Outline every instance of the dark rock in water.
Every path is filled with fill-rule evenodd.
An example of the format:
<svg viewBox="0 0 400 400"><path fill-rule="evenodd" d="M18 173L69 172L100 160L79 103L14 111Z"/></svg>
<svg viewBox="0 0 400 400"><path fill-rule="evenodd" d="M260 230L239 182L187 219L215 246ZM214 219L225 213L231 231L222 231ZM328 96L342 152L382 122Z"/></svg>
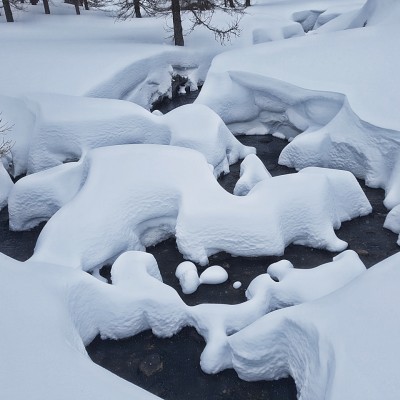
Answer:
<svg viewBox="0 0 400 400"><path fill-rule="evenodd" d="M141 372L148 377L149 377L163 370L163 363L159 354L157 353L153 353L148 356L140 363L139 368L140 372Z"/></svg>

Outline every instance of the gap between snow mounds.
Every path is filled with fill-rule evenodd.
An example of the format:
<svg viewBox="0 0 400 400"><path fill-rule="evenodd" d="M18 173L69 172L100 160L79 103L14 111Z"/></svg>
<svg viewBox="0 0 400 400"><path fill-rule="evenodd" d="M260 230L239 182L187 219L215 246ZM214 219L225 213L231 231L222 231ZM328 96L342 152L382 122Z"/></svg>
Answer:
<svg viewBox="0 0 400 400"><path fill-rule="evenodd" d="M22 100L1 96L0 101L6 120L16 121L13 137L15 144L10 154L12 159L11 174L17 175L36 172L53 167L69 160L79 159L92 148L131 143L153 143L193 148L204 154L210 164L214 166L216 175L229 171L229 165L236 162L250 153L255 152L254 148L243 146L231 133L217 114L206 106L200 105L188 105L180 107L165 115L154 115L140 106L129 102L110 99L100 99L63 95L35 94ZM18 108L20 112L18 119L14 114Z"/></svg>
<svg viewBox="0 0 400 400"><path fill-rule="evenodd" d="M390 210L400 203L400 132L375 126L360 119L353 111L345 95L338 93L327 92L304 89L288 83L256 74L236 71L230 71L225 79L229 77L233 95L227 103L220 105L217 111L234 134L271 134L291 141L283 150L279 159L279 164L298 169L314 166L346 170L350 171L357 177L365 180L367 186L384 189L386 194L384 204ZM390 227L395 226L389 221L386 225ZM400 230L394 230L395 233L400 233Z"/></svg>
<svg viewBox="0 0 400 400"><path fill-rule="evenodd" d="M189 90L197 90L197 86L203 82L213 58L218 52L217 50L211 51L196 51L180 48L171 50L143 59L137 61L127 66L106 81L100 84L86 93L86 96L104 98L126 100L140 105L149 110L154 102L163 97L172 97L172 80L175 75L179 75L183 77L187 78Z"/></svg>
<svg viewBox="0 0 400 400"><path fill-rule="evenodd" d="M235 255L254 256L283 254L286 246L292 243L336 251L345 250L347 243L337 238L333 229L338 229L342 222L371 212L371 206L354 176L350 172L313 168L298 173L266 179L256 184L246 196L235 196L225 191L219 184L204 157L196 151L177 147L154 145L126 145L99 148L87 153L87 176L83 185L70 188L78 191L72 199L65 197L58 187L67 185L68 175L72 182L84 170L79 162L67 164L21 179L14 187L9 201L10 227L15 230L30 228L39 220L47 219L55 210L54 204L62 206L50 219L39 236L32 260L92 270L128 250L139 250L175 235L179 251L187 259L206 265L210 255L223 251ZM31 195L33 186L40 192L40 201Z"/></svg>

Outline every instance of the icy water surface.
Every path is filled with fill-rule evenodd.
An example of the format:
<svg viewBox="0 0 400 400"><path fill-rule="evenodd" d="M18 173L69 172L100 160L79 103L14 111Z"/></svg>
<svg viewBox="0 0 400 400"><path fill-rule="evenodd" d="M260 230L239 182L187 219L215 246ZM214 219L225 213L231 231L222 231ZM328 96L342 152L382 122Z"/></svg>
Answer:
<svg viewBox="0 0 400 400"><path fill-rule="evenodd" d="M200 355L204 347L204 340L191 328L186 328L170 339L159 339L147 331L129 339L117 341L96 339L86 348L93 361L123 378L140 386L165 399L184 400L249 399L292 400L296 399L296 391L294 383L291 378L270 382L255 382L251 383L240 380L232 369L216 375L207 375L202 372L199 365ZM203 303L222 303L235 304L245 301L245 290L252 279L265 271L270 264L284 258L288 259L298 268L309 268L330 261L335 253L292 245L287 248L283 257L259 257L255 258L233 257L223 252L211 257L209 263L222 265L229 273L229 280L221 285L202 285L193 295L183 295L175 275L176 266L183 260L177 249L175 239L170 239L147 250L156 257L165 283L175 288L187 304L192 305ZM372 214L343 224L342 228L337 232L339 237L349 243L349 248L357 251L363 261L368 267L399 251L399 247L395 244L398 236L382 227L387 211L382 204L384 196L383 190L370 189L360 182L374 209ZM9 232L8 227L8 215L6 209L0 212L0 251L14 258L22 261L28 259L32 254L36 240L44 224L28 232ZM270 136L240 136L239 140L245 144L257 147L257 153L273 176L296 171L278 165L279 154L287 142ZM240 163L231 167L231 173L221 178L220 183L227 190L231 192L239 176ZM232 284L236 281L241 281L243 285L239 290L233 289ZM106 277L110 268L104 267L102 272ZM179 103L187 103L194 99L181 99ZM199 272L203 271L205 267L199 267ZM169 104L168 109L172 108L174 104Z"/></svg>

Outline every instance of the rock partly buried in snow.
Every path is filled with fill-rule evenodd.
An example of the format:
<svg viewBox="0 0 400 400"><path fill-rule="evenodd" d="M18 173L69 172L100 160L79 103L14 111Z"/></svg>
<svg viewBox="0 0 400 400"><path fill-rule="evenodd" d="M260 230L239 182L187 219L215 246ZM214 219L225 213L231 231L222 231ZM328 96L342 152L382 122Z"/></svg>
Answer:
<svg viewBox="0 0 400 400"><path fill-rule="evenodd" d="M36 186L41 192L40 205L30 194L30 189L9 197L10 227L15 230L28 229L49 215L56 202L65 204L47 223L38 239L33 259L89 270L104 264L127 250L141 250L175 234L179 250L185 258L203 265L208 264L208 256L224 250L236 256L282 255L285 247L292 243L335 251L345 250L347 243L337 238L334 232L345 221L371 212L371 206L354 176L350 172L316 169L312 173L299 173L276 177L259 182L247 196L235 196L227 192L218 184L207 162L201 154L192 150L169 146L147 145L127 145L95 149L81 162L58 167L35 177L37 183L41 178L41 184ZM70 191L65 195L69 201L65 201L59 190L65 186L70 176L82 185L75 185L75 198Z"/></svg>
<svg viewBox="0 0 400 400"><path fill-rule="evenodd" d="M180 285L184 294L191 294L195 292L200 284L201 283L198 274L197 267L192 262L186 261L178 265L176 270L175 275L179 280Z"/></svg>
<svg viewBox="0 0 400 400"><path fill-rule="evenodd" d="M214 265L205 269L201 275L200 276L200 283L203 284L209 284L214 285L224 283L228 278L228 274L225 269L218 265Z"/></svg>
<svg viewBox="0 0 400 400"><path fill-rule="evenodd" d="M200 276L200 278L198 274L197 267L192 262L186 261L178 265L176 270L175 275L179 280L182 290L184 294L190 294L194 293L201 284L220 284L225 282L228 278L228 274L225 269L220 266L216 265L206 268Z"/></svg>
<svg viewBox="0 0 400 400"><path fill-rule="evenodd" d="M22 132L16 138L16 152L13 158L14 170L19 174L26 171L31 173L50 168L71 160L78 160L89 150L99 147L135 143L145 143L166 144L191 148L200 151L215 168L215 174L229 171L229 165L251 153L255 152L254 148L244 146L234 137L217 114L207 107L198 105L188 105L180 107L165 115L153 114L141 107L128 101L49 94L40 94L27 98L26 102L31 112L24 117L28 122L24 125L20 123ZM6 104L16 102L14 98L1 97L0 102ZM27 106L21 101L22 115ZM30 118L33 113L34 119Z"/></svg>
<svg viewBox="0 0 400 400"><path fill-rule="evenodd" d="M271 175L266 168L261 160L254 154L250 154L243 160L240 166L240 178L237 182L234 189L233 194L241 196L246 195L257 183L263 180L268 179L272 176Z"/></svg>
<svg viewBox="0 0 400 400"><path fill-rule="evenodd" d="M276 379L290 375L294 378L300 398L305 400L326 399L397 399L400 391L400 383L398 379L398 361L400 357L400 348L398 344L399 320L398 316L400 268L400 254L396 254L373 267L341 289L318 300L270 313L246 328L228 338L230 351L228 357L241 378L252 381Z"/></svg>
<svg viewBox="0 0 400 400"><path fill-rule="evenodd" d="M0 156L0 210L7 205L9 193L10 193L14 185L9 175L5 169L2 162Z"/></svg>

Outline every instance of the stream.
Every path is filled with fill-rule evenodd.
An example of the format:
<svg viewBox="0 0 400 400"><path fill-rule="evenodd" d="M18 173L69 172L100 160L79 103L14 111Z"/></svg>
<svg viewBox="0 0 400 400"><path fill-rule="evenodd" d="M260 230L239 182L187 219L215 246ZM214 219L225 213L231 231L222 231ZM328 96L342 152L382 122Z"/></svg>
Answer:
<svg viewBox="0 0 400 400"><path fill-rule="evenodd" d="M200 356L205 344L203 338L192 328L186 328L170 339L161 339L154 336L149 330L131 338L117 341L111 340L101 340L98 336L87 348L88 354L94 362L123 378L167 400L185 400L249 399L292 400L296 399L296 389L293 379L289 378L268 382L246 382L239 379L234 371L230 370L214 375L208 375L202 372L199 364ZM171 238L157 245L147 249L157 260L164 282L175 288L187 304L216 303L236 304L245 301L245 290L252 279L264 272L270 264L283 259L288 259L298 268L310 268L332 260L336 253L293 245L286 248L284 257L233 257L225 253L220 253L210 257L210 265L219 264L228 271L229 277L228 281L220 285L201 285L197 291L190 295L184 295L175 276L175 269L183 259L176 246L175 240ZM400 250L396 243L397 235L383 228L387 211L383 205L384 190L367 188L362 181L359 181L373 207L373 214L344 223L337 233L338 237L349 243L349 248L356 251L367 267L369 267ZM0 213L0 251L20 261L26 260L32 255L36 241L44 223L30 231L24 232L11 232L8 228L8 212L6 207ZM278 156L288 142L271 136L238 136L239 140L246 145L257 147L258 156L273 176L296 172L291 169L278 165ZM163 113L181 105L193 102L198 94L193 93L171 100L166 100L156 105ZM219 182L227 191L232 192L235 184L239 177L240 163L231 166L231 173L220 178ZM110 268L106 266L100 271L103 276L108 277ZM236 281L242 282L241 289L233 289L232 284ZM206 267L199 267L200 274Z"/></svg>

